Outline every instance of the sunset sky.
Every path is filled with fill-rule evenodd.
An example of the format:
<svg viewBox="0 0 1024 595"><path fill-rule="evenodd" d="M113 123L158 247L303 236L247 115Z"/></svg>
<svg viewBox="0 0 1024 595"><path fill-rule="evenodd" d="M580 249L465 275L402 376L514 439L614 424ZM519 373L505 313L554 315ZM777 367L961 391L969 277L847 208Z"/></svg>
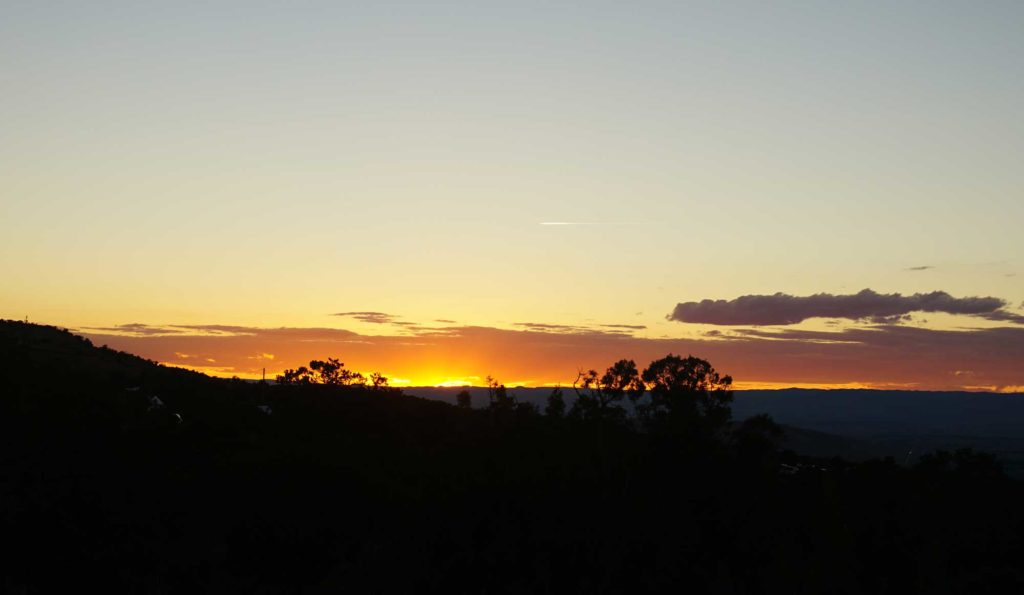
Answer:
<svg viewBox="0 0 1024 595"><path fill-rule="evenodd" d="M642 365L669 352L704 356L743 387L845 386L1024 391L1024 2L791 3L271 2L34 2L4 3L0 19L0 317L65 326L115 348L218 375L255 377L332 355L360 372L380 370L397 384L479 383L489 374L511 384L570 383L578 371L630 357Z"/></svg>

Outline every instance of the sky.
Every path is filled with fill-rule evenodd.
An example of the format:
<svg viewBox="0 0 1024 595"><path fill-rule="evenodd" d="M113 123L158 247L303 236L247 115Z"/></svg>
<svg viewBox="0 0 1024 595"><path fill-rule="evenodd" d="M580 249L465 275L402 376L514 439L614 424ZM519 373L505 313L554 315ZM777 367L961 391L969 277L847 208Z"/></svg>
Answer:
<svg viewBox="0 0 1024 595"><path fill-rule="evenodd" d="M154 360L248 378L330 356L409 384L476 381L490 374L514 384L567 383L582 369L601 368L622 357L648 361L670 352L703 356L744 386L854 386L1024 391L1024 210L1024 76L1024 5L1018 2L774 3L290 2L33 2L0 3L0 316L63 326Z"/></svg>

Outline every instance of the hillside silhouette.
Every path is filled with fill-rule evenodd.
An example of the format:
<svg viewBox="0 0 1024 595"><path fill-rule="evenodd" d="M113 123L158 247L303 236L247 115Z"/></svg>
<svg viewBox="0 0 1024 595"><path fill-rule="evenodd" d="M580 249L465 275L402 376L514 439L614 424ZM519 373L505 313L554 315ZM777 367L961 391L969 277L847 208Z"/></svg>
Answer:
<svg viewBox="0 0 1024 595"><path fill-rule="evenodd" d="M731 381L699 358L668 356L642 369L628 359L610 363L608 370L582 373L578 385L550 395L546 408L522 401L493 378L477 409L468 392L453 404L409 396L377 379L354 379L332 355L273 384L214 378L99 347L62 329L0 320L0 435L3 441L0 489L0 541L7 553L0 568L0 589L26 594L98 587L110 592L190 593L452 592L457 593L968 593L1024 590L1022 485L1006 477L997 458L970 450L927 454L911 467L889 459L860 462L802 457L780 448L785 430L765 415L731 420Z"/></svg>

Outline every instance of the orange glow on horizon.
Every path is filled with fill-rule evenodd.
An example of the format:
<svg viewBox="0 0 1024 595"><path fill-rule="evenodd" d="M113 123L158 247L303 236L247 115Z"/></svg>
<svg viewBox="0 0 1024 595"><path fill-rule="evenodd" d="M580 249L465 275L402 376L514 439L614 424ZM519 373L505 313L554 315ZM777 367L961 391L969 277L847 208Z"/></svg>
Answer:
<svg viewBox="0 0 1024 595"><path fill-rule="evenodd" d="M751 380L733 383L733 389L738 391L799 389L818 390L923 390L917 383L827 382L818 383ZM431 374L409 378L385 375L390 385L399 388L432 387L444 388L483 387L487 386L486 379L478 376L458 376L439 374ZM206 374L213 377L226 378L236 377L248 380L259 380L262 376L262 372L236 372L229 368L212 365L187 365L174 362L159 362L164 366L181 368ZM499 379L507 388L541 388L559 386L564 388L572 386L572 380L564 381L512 381L504 382ZM969 392L1024 393L1024 386L965 386L957 389ZM273 370L268 369L265 377L272 382L283 370ZM371 372L361 371L365 378L369 378Z"/></svg>
<svg viewBox="0 0 1024 595"><path fill-rule="evenodd" d="M440 388L483 387L487 385L485 378L473 375L463 376L439 374L427 374L410 378L390 375L382 371L390 386L399 387L436 387ZM228 367L212 365L193 365L176 362L161 361L160 364L164 366L184 369L220 378L230 378L235 377L247 380L260 380L263 376L262 370L254 371L238 371ZM572 381L504 381L496 380L508 388L537 387L571 386ZM268 369L266 371L266 379L271 382L279 375L283 373L284 369ZM373 371L359 371L365 378L369 378Z"/></svg>
<svg viewBox="0 0 1024 595"><path fill-rule="evenodd" d="M475 375L453 375L437 373L427 373L410 377L391 375L383 371L382 373L388 380L389 385L396 387L437 387L441 388L482 387L487 385L486 378ZM237 370L229 367L214 365L190 364L168 361L159 361L161 365L189 370L220 378L230 378L235 377L248 380L260 380L263 376L263 369L245 371ZM540 381L520 380L506 381L495 379L508 388L535 387L571 386L571 381ZM280 369L267 368L265 374L266 379L272 381L284 372L284 368ZM366 378L376 371L356 370Z"/></svg>

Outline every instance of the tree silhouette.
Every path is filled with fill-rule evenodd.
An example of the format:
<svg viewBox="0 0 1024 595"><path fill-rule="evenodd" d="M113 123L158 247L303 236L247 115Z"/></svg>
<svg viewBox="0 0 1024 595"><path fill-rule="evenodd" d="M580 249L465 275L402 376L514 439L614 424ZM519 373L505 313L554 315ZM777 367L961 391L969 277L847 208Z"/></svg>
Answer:
<svg viewBox="0 0 1024 595"><path fill-rule="evenodd" d="M708 361L691 356L684 358L670 354L665 357L654 361L644 371L642 377L651 394L650 402L637 407L640 414L649 423L658 424L668 422L675 426L681 426L691 430L702 429L712 433L721 429L731 419L732 381L731 376L721 376Z"/></svg>
<svg viewBox="0 0 1024 595"><path fill-rule="evenodd" d="M516 410L517 402L515 397L509 394L505 386L489 375L487 378L488 387L489 407L492 411L501 412L510 412Z"/></svg>
<svg viewBox="0 0 1024 595"><path fill-rule="evenodd" d="M375 372L370 375L371 388L375 390L381 390L385 389L389 387L389 379L381 374L380 372Z"/></svg>
<svg viewBox="0 0 1024 595"><path fill-rule="evenodd" d="M976 479L989 478L1001 478L1003 474L1002 465L993 454L982 452L978 452L970 448L961 448L952 452L945 450L940 450L922 455L915 466L918 470L932 473L941 472L951 472Z"/></svg>
<svg viewBox="0 0 1024 595"><path fill-rule="evenodd" d="M362 374L345 369L344 364L337 359L333 358L329 358L325 361L317 360L312 360L310 363L311 370L316 373L314 381L322 384L343 386L355 384L365 384L365 379Z"/></svg>
<svg viewBox="0 0 1024 595"><path fill-rule="evenodd" d="M545 414L549 417L556 418L560 418L564 416L566 407L563 395L563 392L559 386L555 386L547 398L547 402L545 410Z"/></svg>
<svg viewBox="0 0 1024 595"><path fill-rule="evenodd" d="M296 369L288 369L284 370L283 374L277 376L276 380L278 384L308 384L312 382L309 369L304 366L301 366Z"/></svg>
<svg viewBox="0 0 1024 595"><path fill-rule="evenodd" d="M287 369L281 375L277 376L277 383L282 384L319 384L335 386L366 385L366 378L360 373L349 370L344 367L344 363L335 358L327 358L327 360L311 360L308 368L302 366L295 370ZM380 375L383 385L374 384L375 387L386 386L386 378Z"/></svg>
<svg viewBox="0 0 1024 595"><path fill-rule="evenodd" d="M732 445L739 459L759 466L769 472L778 468L777 454L784 437L784 430L768 414L759 414L746 419L735 428L730 436Z"/></svg>
<svg viewBox="0 0 1024 595"><path fill-rule="evenodd" d="M456 402L458 407L464 409L468 410L472 408L472 401L471 396L468 390L462 389L456 396Z"/></svg>
<svg viewBox="0 0 1024 595"><path fill-rule="evenodd" d="M645 388L634 361L623 359L616 362L601 376L594 369L584 373L580 372L573 386L578 398L569 414L575 418L587 419L624 420L627 414L619 404L626 395L634 401L643 395Z"/></svg>

